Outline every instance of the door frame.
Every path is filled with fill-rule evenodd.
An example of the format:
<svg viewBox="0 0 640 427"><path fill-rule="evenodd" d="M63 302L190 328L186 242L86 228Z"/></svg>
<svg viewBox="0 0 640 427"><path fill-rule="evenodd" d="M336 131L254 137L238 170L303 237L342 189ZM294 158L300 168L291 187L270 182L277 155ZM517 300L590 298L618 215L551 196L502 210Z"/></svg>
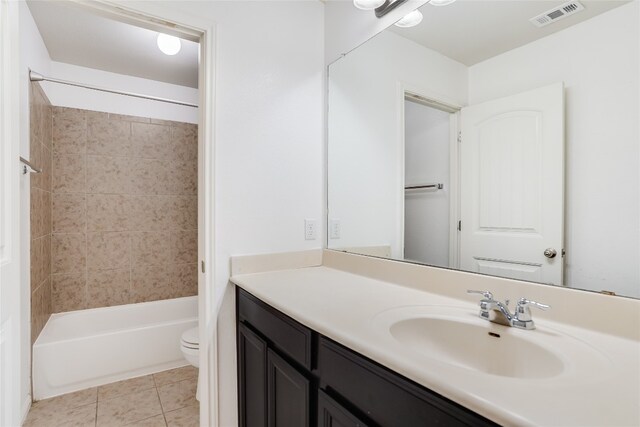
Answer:
<svg viewBox="0 0 640 427"><path fill-rule="evenodd" d="M401 258L404 259L404 231L405 206L404 199L405 174L405 100L407 95L421 98L423 104L450 114L449 121L450 172L449 229L449 268L457 269L459 265L459 231L457 225L459 220L460 202L460 146L461 141L460 132L460 110L465 106L445 96L423 88L404 82L398 82L396 98L399 124L398 129L398 136L400 153L398 166L399 174L398 178L400 191L397 202L398 208L398 230Z"/></svg>
<svg viewBox="0 0 640 427"><path fill-rule="evenodd" d="M157 3L141 3L142 10L131 7L124 1L98 0L69 0L69 4L110 19L182 37L200 44L199 82L198 161L198 315L200 342L200 425L218 426L217 325L217 303L213 285L214 271L214 252L215 144L215 41L216 27L215 23ZM18 14L16 4L10 0L0 0L2 24L6 18L5 9L11 12L9 19L10 25L2 25L0 29L0 65L0 78L3 90L0 100L0 121L3 141L2 150L3 167L15 167L16 172L0 191L7 191L9 214L6 218L0 216L0 233L5 230L20 230L19 200L18 153L20 148L19 127L19 95L20 79ZM29 288L29 277L19 277L19 246L11 262L18 262L13 282L19 288L21 284ZM13 364L9 372L20 372L19 366L30 361L20 356L18 349L10 348L12 357L18 351L17 359L10 359ZM13 321L12 329L23 335L30 327ZM14 291L10 295L18 308L23 303ZM10 402L11 410L21 412L20 402ZM19 245L17 232L13 232L12 248ZM5 85L15 89L6 92ZM21 415L23 421L29 408ZM6 236L1 234L0 245Z"/></svg>

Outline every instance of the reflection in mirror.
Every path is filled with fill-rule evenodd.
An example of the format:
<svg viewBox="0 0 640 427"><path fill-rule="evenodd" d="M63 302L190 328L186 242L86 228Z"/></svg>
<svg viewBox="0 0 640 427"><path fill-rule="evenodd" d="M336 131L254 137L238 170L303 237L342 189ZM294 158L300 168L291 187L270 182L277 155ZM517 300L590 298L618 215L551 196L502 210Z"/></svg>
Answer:
<svg viewBox="0 0 640 427"><path fill-rule="evenodd" d="M416 28L391 27L329 66L328 161L328 248L554 285L640 297L640 136L639 127L640 63L639 0L627 1L471 1L460 0L442 8L427 4L420 9L425 19Z"/></svg>

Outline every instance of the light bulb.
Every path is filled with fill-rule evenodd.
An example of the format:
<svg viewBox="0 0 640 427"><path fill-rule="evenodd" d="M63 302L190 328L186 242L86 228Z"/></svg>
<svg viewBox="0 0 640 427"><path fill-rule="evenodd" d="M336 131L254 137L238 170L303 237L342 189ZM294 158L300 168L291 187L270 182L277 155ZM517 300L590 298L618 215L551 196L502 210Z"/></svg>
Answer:
<svg viewBox="0 0 640 427"><path fill-rule="evenodd" d="M429 3L430 4L434 6L445 6L450 4L456 1L457 0L430 0Z"/></svg>
<svg viewBox="0 0 640 427"><path fill-rule="evenodd" d="M407 28L412 27L418 25L422 21L423 17L422 13L418 10L414 10L395 23L396 26L403 28Z"/></svg>
<svg viewBox="0 0 640 427"><path fill-rule="evenodd" d="M356 8L363 10L373 10L381 6L385 3L385 0L353 0L353 3Z"/></svg>
<svg viewBox="0 0 640 427"><path fill-rule="evenodd" d="M172 56L176 54L180 51L181 47L181 43L180 39L174 36L169 35L160 33L157 38L157 43L158 47L164 54Z"/></svg>

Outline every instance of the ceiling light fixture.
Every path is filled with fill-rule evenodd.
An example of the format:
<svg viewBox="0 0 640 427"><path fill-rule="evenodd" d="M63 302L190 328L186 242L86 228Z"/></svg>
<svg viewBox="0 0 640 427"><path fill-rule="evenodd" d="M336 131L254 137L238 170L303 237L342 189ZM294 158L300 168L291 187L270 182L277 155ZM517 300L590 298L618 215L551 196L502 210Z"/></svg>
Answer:
<svg viewBox="0 0 640 427"><path fill-rule="evenodd" d="M177 54L181 49L181 42L179 38L167 34L159 33L157 39L157 43L158 47L164 54L172 56Z"/></svg>
<svg viewBox="0 0 640 427"><path fill-rule="evenodd" d="M356 8L363 10L373 10L381 6L385 3L386 0L353 0L353 3Z"/></svg>
<svg viewBox="0 0 640 427"><path fill-rule="evenodd" d="M437 6L445 6L451 4L457 0L430 0L429 3L430 5Z"/></svg>
<svg viewBox="0 0 640 427"><path fill-rule="evenodd" d="M414 10L395 23L396 26L403 28L407 28L415 26L419 24L423 20L423 16L421 12L417 10Z"/></svg>

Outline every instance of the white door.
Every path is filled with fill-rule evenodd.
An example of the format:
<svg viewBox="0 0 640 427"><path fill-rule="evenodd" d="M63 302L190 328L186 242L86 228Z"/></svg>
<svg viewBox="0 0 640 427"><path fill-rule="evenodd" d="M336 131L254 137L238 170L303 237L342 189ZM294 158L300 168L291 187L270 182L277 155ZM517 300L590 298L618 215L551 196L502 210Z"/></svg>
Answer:
<svg viewBox="0 0 640 427"><path fill-rule="evenodd" d="M19 125L20 119L18 107L19 97L18 3L7 0L0 0L0 426L13 426L20 425L23 413L27 406L21 407L27 392L21 388L21 374L25 363L28 363L28 356L20 355L21 335L28 334L28 325L21 325L20 320L21 312L19 232L20 228L20 208Z"/></svg>
<svg viewBox="0 0 640 427"><path fill-rule="evenodd" d="M461 112L461 206L460 266L463 270L538 282L562 285L563 269L562 250L563 246L564 188L564 108L563 83L558 83L538 89L464 108Z"/></svg>

